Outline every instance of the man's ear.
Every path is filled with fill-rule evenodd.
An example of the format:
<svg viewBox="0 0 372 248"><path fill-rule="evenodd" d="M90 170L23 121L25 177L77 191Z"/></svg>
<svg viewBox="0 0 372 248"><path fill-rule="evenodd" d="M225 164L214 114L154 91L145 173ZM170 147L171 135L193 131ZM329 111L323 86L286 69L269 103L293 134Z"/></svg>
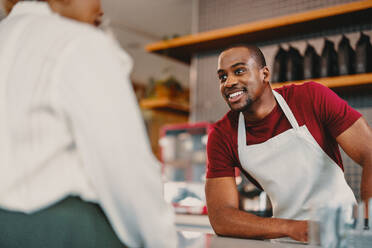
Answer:
<svg viewBox="0 0 372 248"><path fill-rule="evenodd" d="M262 74L262 81L268 84L269 84L271 76L269 69L267 66L265 66L260 70L262 71L261 76Z"/></svg>

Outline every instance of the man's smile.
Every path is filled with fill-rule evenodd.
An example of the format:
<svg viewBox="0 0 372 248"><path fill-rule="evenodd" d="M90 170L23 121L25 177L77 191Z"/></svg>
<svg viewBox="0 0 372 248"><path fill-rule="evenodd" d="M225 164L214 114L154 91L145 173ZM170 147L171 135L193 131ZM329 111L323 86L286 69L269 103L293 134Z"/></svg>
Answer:
<svg viewBox="0 0 372 248"><path fill-rule="evenodd" d="M225 93L225 96L227 100L231 103L234 103L240 100L244 93L248 92L247 91L246 89L238 89L240 90L235 90L228 92Z"/></svg>

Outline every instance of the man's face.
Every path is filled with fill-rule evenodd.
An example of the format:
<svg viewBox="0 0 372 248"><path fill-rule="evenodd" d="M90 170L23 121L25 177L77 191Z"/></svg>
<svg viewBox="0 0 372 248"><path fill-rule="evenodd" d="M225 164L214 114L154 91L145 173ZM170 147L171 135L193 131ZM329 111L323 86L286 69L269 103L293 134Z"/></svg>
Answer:
<svg viewBox="0 0 372 248"><path fill-rule="evenodd" d="M217 71L220 83L220 90L223 97L229 106L233 111L243 111L248 110L252 103L256 101L263 93L265 86L264 80L265 76L264 72L268 67L259 68L254 58L250 54L249 48L243 47L235 47L221 53L218 60L218 71Z"/></svg>
<svg viewBox="0 0 372 248"><path fill-rule="evenodd" d="M83 22L92 24L97 26L100 24L103 13L101 6L101 1L99 0L70 0L66 3L64 11L61 14L67 17Z"/></svg>

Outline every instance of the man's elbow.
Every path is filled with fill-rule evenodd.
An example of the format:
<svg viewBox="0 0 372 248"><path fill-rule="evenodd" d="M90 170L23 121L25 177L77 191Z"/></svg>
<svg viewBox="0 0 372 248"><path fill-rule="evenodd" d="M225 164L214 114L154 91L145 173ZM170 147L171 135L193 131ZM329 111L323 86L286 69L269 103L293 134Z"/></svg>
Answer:
<svg viewBox="0 0 372 248"><path fill-rule="evenodd" d="M223 225L215 224L211 224L213 229L216 235L217 234L219 236L230 236L227 230Z"/></svg>
<svg viewBox="0 0 372 248"><path fill-rule="evenodd" d="M226 218L222 213L220 216L213 215L209 215L210 222L213 229L216 234L220 236L230 236L232 235L231 230L232 229L229 224Z"/></svg>

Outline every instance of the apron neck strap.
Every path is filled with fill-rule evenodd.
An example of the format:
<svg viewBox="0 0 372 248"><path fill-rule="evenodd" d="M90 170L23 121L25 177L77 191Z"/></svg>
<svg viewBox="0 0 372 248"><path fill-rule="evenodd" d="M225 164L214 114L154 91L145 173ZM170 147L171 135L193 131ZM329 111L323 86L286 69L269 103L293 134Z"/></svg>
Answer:
<svg viewBox="0 0 372 248"><path fill-rule="evenodd" d="M288 105L284 99L280 94L273 90L273 93L279 105L283 111L286 117L290 123L293 129L297 130L299 127L298 123ZM241 111L239 115L238 128L238 146L241 146L246 145L246 137L245 120L244 116L242 112Z"/></svg>
<svg viewBox="0 0 372 248"><path fill-rule="evenodd" d="M241 111L239 115L238 130L238 147L242 147L246 145L246 133L245 124L245 120L244 116L242 112Z"/></svg>
<svg viewBox="0 0 372 248"><path fill-rule="evenodd" d="M288 105L284 99L280 94L273 90L273 93L279 105L283 111L284 113L291 125L295 130L299 129L299 126L297 121Z"/></svg>

